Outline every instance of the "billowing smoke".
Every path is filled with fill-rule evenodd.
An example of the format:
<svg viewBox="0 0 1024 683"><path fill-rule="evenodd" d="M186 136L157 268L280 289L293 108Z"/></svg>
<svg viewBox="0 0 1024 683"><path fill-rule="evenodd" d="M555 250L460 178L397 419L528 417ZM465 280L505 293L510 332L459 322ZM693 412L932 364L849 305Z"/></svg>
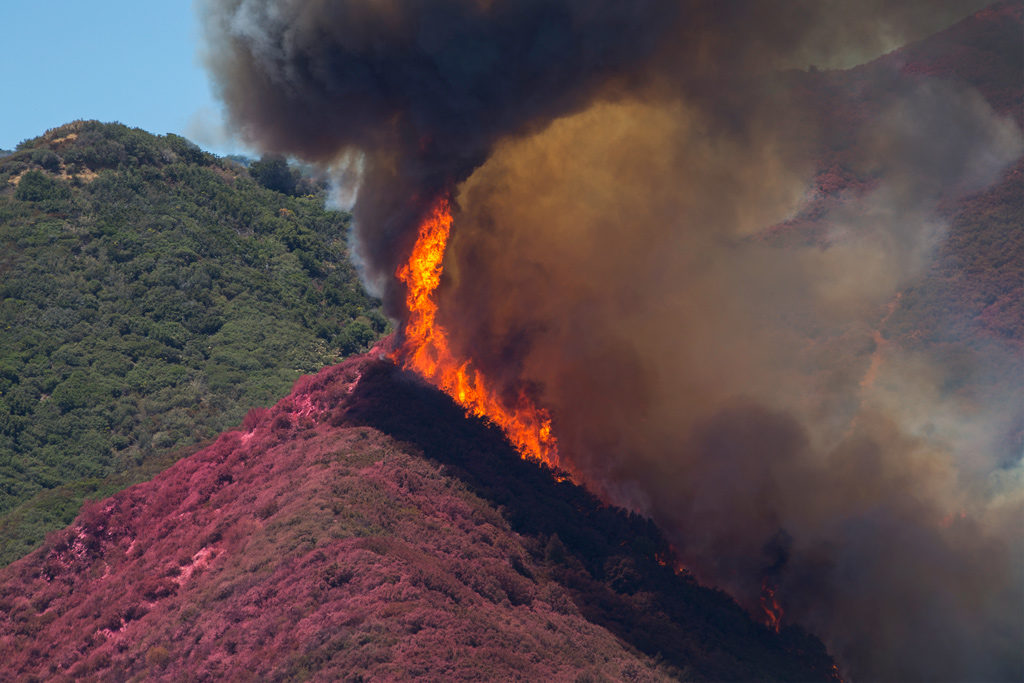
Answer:
<svg viewBox="0 0 1024 683"><path fill-rule="evenodd" d="M679 9L666 0L549 2L542 0L508 2L431 0L413 3L382 1L336 2L275 2L241 0L206 3L206 25L211 36L209 60L224 98L245 136L263 148L328 163L355 151L363 155L362 183L356 207L357 235L370 282L384 292L393 293L393 272L411 249L414 228L427 205L485 161L496 141L510 134L528 134L558 116L580 110L617 81L628 81L638 66L664 43Z"/></svg>
<svg viewBox="0 0 1024 683"><path fill-rule="evenodd" d="M1024 673L1024 554L1019 525L1024 506L1019 438L1022 416L1020 347L998 341L960 348L889 341L882 331L905 291L919 283L948 233L951 203L998 180L1024 150L1019 130L969 87L938 79L854 81L825 107L812 74L792 67L850 65L941 28L978 7L968 2L846 2L533 0L311 1L208 0L204 5L212 69L234 122L249 140L269 150L357 170L356 241L368 280L401 320L403 297L393 273L408 256L420 215L439 194L453 193L457 211L440 294L440 313L455 348L503 386L530 386L554 417L562 456L607 498L653 516L670 535L689 569L755 611L766 585L775 590L786 617L821 636L853 680L1019 680ZM849 184L839 195L822 186L821 159L839 149ZM878 115L835 117L870 100Z"/></svg>

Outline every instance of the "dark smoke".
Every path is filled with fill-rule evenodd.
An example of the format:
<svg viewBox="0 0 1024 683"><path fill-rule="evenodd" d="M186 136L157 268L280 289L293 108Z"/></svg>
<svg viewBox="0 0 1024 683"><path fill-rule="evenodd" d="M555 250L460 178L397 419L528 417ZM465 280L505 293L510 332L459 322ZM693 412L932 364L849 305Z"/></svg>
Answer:
<svg viewBox="0 0 1024 683"><path fill-rule="evenodd" d="M392 274L411 248L410 233L428 204L467 176L486 159L495 141L510 134L526 134L558 116L581 109L620 80L625 80L664 42L680 8L666 0L549 2L545 0L518 0L511 2L428 0L421 2L239 2L207 2L205 13L211 48L208 59L232 116L248 139L271 151L294 154L312 161L330 162L353 150L364 155L363 182L355 210L358 237L370 280L386 291L393 289Z"/></svg>
<svg viewBox="0 0 1024 683"><path fill-rule="evenodd" d="M947 231L941 203L988 186L1024 149L1019 131L971 89L927 78L911 88L894 81L840 95L851 111L873 91L883 115L838 125L795 85L796 68L852 65L948 25L978 7L970 2L723 2L574 0L206 1L204 9L210 47L208 61L238 129L263 148L349 169L360 181L354 210L357 242L368 280L400 319L403 296L392 275L409 253L419 216L438 194L454 192L458 209L442 287L441 313L455 346L501 383L533 385L554 416L563 455L606 497L653 516L672 536L690 569L755 611L764 581L775 587L787 617L821 636L853 680L1017 680L1024 676L1020 454L1005 454L1006 435L1021 418L1019 358L989 349L958 377L933 350L880 344L875 331L900 292L918 279ZM846 147L855 175L873 179L868 189L829 205L808 189L822 148ZM764 231L814 205L821 234L806 245L780 247ZM948 392L951 381L982 387L973 392Z"/></svg>
<svg viewBox="0 0 1024 683"><path fill-rule="evenodd" d="M268 151L296 155L311 161L333 162L354 151L364 155L362 191L355 209L369 280L390 291L394 269L411 246L409 232L431 200L464 179L487 158L497 140L538 130L555 118L581 110L602 97L611 97L666 78L713 102L731 106L730 98L717 95L719 78L815 55L822 61L839 58L854 49L877 48L902 36L908 27L936 27L965 10L952 0L876 12L890 3L880 0L829 12L833 3L805 0L776 6L766 1L683 3L672 0L485 0L359 1L205 0L200 4L208 39L207 61L231 116L244 138ZM869 22L849 22L843 17L854 14L875 17ZM723 120L739 117L738 110L723 106ZM830 22L815 22L823 14Z"/></svg>

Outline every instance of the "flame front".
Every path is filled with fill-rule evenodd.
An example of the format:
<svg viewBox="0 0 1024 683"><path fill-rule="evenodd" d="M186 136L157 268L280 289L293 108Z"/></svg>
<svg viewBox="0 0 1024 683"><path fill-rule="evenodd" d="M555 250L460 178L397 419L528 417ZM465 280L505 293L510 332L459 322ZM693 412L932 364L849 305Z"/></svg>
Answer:
<svg viewBox="0 0 1024 683"><path fill-rule="evenodd" d="M408 261L397 270L396 277L407 286L406 302L409 314L404 331L404 341L392 358L403 367L415 371L450 396L470 414L487 419L501 428L523 457L545 463L552 467L558 466L557 442L552 432L551 419L547 411L537 406L521 391L514 405L509 406L499 398L480 371L472 367L472 360L456 358L449 347L446 330L437 322L438 306L434 296L443 272L442 263L453 220L448 200L443 198L438 201L419 226L418 237Z"/></svg>
<svg viewBox="0 0 1024 683"><path fill-rule="evenodd" d="M760 600L765 619L765 624L777 633L781 630L783 614L783 610L776 597L776 592L774 587L766 580L762 583L762 592Z"/></svg>

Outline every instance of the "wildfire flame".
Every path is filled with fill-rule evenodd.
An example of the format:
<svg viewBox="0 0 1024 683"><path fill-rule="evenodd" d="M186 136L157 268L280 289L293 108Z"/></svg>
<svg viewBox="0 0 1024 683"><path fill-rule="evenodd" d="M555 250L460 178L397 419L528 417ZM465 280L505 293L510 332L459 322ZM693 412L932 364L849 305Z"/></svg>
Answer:
<svg viewBox="0 0 1024 683"><path fill-rule="evenodd" d="M760 600L761 605L765 618L765 624L777 633L780 631L783 614L783 610L776 597L775 593L775 589L767 580L762 583L762 592Z"/></svg>
<svg viewBox="0 0 1024 683"><path fill-rule="evenodd" d="M501 400L478 369L472 367L472 360L456 358L450 349L446 331L437 321L438 306L434 296L444 268L442 263L453 220L448 198L440 198L420 225L416 242L408 261L397 270L396 277L407 286L406 302L409 314L404 331L404 341L391 357L402 367L416 372L449 395L470 414L487 419L502 429L511 442L524 458L540 461L554 468L558 465L557 442L553 434L550 415L545 409L537 407L530 398L521 392L512 406Z"/></svg>

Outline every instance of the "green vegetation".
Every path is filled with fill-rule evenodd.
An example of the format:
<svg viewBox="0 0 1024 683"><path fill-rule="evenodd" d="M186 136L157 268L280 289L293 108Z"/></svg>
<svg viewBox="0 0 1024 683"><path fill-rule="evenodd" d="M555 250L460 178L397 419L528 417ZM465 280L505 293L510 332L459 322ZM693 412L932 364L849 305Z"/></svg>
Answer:
<svg viewBox="0 0 1024 683"><path fill-rule="evenodd" d="M377 302L364 293L346 255L347 214L323 210L322 188L308 178L288 174L287 195L265 187L286 177L279 159L255 167L272 171L257 182L242 165L210 155L175 134L159 137L117 124L75 122L23 143L0 164L0 565L14 560L42 540L44 532L71 522L85 496L102 496L151 476L190 448L239 423L250 407L269 404L286 394L296 378L365 348L387 330Z"/></svg>

